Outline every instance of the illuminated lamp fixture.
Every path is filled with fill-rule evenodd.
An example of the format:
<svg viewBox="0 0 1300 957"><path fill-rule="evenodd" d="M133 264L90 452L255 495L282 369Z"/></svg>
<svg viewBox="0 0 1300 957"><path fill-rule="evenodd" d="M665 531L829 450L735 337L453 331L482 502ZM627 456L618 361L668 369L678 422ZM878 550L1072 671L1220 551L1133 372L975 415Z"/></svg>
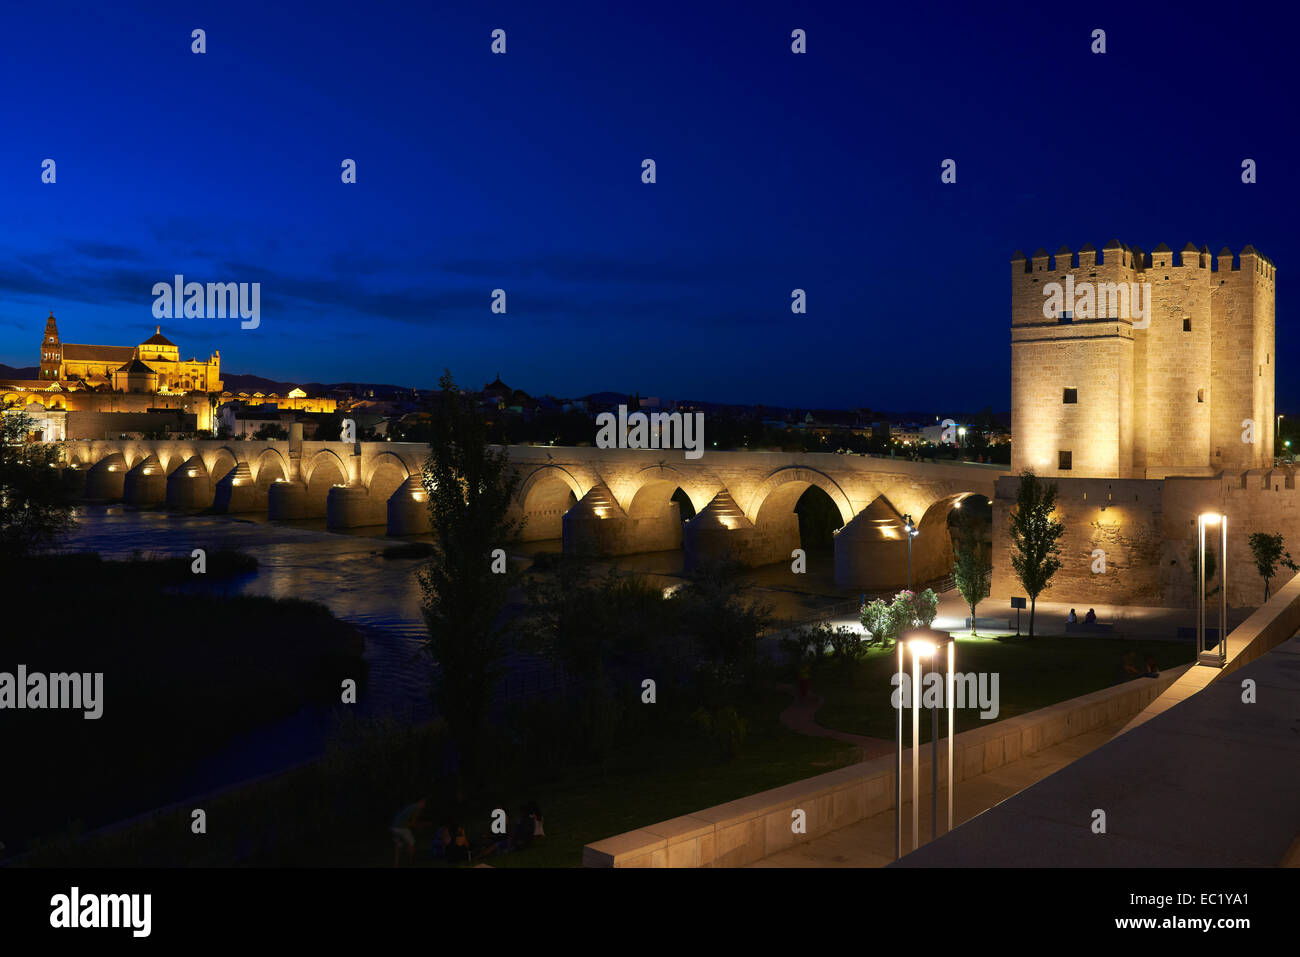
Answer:
<svg viewBox="0 0 1300 957"><path fill-rule="evenodd" d="M1226 662L1227 598L1226 566L1227 550L1227 516L1219 513L1203 513L1198 516L1197 582L1198 586L1197 622L1197 663L1222 668ZM1214 648L1208 648L1206 642L1206 585L1205 564L1206 526L1218 526L1220 530L1220 542L1218 559L1220 578L1219 586L1220 600L1218 638Z"/></svg>
<svg viewBox="0 0 1300 957"><path fill-rule="evenodd" d="M934 661L946 645L947 666L944 684L948 715L948 751L947 756L948 810L947 830L951 831L953 826L955 706L954 702L955 642L949 633L928 628L915 628L903 633L898 643L898 701L896 725L895 840L896 860L901 856L902 740L903 684L906 680L906 655L910 650L912 659L911 693L912 727L912 824L913 850L919 847L919 709L921 705L921 661ZM932 838L937 837L938 779L938 708L932 708Z"/></svg>

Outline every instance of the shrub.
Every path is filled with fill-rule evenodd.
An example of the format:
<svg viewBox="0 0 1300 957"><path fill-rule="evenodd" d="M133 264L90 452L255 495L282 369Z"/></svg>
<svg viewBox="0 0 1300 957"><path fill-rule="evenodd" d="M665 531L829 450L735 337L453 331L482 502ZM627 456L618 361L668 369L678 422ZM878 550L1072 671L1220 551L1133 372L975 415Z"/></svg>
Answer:
<svg viewBox="0 0 1300 957"><path fill-rule="evenodd" d="M876 645L888 648L894 643L907 623L908 607L897 598L892 603L887 603L880 599L876 599L863 606L861 620L864 629L871 635L865 644Z"/></svg>
<svg viewBox="0 0 1300 957"><path fill-rule="evenodd" d="M727 761L736 756L748 735L749 723L733 706L724 706L711 713L703 707L697 708L692 717L694 723L704 736Z"/></svg>
<svg viewBox="0 0 1300 957"><path fill-rule="evenodd" d="M937 615L938 605L938 597L933 590L928 588L920 594L906 590L899 593L894 602L901 603L900 614L904 621L904 627L929 627Z"/></svg>

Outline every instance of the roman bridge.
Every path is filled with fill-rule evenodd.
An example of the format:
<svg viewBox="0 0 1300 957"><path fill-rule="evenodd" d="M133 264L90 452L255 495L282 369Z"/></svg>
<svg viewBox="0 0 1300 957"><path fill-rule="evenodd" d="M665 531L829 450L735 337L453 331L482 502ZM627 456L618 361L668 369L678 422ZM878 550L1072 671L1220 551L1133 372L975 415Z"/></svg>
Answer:
<svg viewBox="0 0 1300 957"><path fill-rule="evenodd" d="M819 453L713 452L689 461L681 451L511 446L507 452L521 479L514 507L525 541L562 539L565 552L596 556L683 549L688 568L701 560L728 558L752 566L791 560L791 551L800 546L800 525L794 506L811 486L821 490L839 515L834 540L836 581L845 587L892 588L905 581L907 552L902 516L910 514L921 532L913 541L913 579L922 581L948 574L953 556L946 523L951 509L971 494L993 499L996 479L1009 473L1005 467L955 463L924 463L873 457ZM429 450L426 444L382 442L303 442L296 434L286 441L142 440L64 442L66 479L88 500L132 505L264 514L271 520L324 518L329 528L385 525L390 536L428 533L429 524L421 471Z"/></svg>

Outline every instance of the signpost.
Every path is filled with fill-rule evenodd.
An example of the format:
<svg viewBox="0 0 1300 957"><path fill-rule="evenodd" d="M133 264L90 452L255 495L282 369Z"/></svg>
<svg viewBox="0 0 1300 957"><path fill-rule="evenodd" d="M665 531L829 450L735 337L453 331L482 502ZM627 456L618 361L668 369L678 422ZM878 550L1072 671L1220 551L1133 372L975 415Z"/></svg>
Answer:
<svg viewBox="0 0 1300 957"><path fill-rule="evenodd" d="M1020 637L1020 610L1026 608L1026 598L1022 597L1011 597L1011 607L1017 610L1017 627L1016 636Z"/></svg>

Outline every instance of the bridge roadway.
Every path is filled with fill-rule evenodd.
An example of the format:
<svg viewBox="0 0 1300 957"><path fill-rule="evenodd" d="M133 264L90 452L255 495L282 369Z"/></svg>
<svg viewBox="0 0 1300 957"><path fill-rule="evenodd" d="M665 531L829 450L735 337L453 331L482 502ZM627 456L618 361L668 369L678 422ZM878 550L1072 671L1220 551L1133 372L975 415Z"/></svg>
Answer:
<svg viewBox="0 0 1300 957"><path fill-rule="evenodd" d="M711 452L689 461L680 450L634 450L575 447L509 446L508 453L521 478L514 506L526 542L561 538L567 553L605 556L682 548L688 568L701 561L727 558L752 566L788 561L800 542L795 504L811 485L821 489L839 512L841 527L835 534L836 581L841 587L892 588L906 580L907 545L902 516L910 514L921 532L913 541L913 579L926 580L947 574L953 558L946 522L952 508L971 495L994 496L994 483L1008 468L966 463L930 463L830 453ZM426 444L383 442L304 442L298 426L288 441L170 440L66 441L64 477L87 501L121 501L134 506L265 514L271 520L322 518L333 528L384 525L394 537L430 531L421 471L430 449Z"/></svg>

